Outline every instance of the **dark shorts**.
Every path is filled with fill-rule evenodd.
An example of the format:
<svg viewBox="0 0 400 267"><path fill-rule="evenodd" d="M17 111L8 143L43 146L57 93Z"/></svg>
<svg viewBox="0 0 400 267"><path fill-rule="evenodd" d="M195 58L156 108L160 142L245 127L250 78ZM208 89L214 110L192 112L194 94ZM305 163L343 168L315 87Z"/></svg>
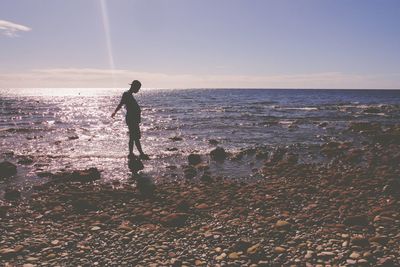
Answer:
<svg viewBox="0 0 400 267"><path fill-rule="evenodd" d="M140 130L139 123L131 122L129 123L127 123L129 130L129 132L130 138L135 139L139 139L141 138L141 134Z"/></svg>

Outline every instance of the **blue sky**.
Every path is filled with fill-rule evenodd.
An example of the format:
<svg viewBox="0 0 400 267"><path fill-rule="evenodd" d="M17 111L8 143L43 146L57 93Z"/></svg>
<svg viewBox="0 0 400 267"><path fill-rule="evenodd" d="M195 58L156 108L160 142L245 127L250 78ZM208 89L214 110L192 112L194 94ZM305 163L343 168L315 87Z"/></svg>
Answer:
<svg viewBox="0 0 400 267"><path fill-rule="evenodd" d="M133 79L141 79L144 87L173 88L233 87L253 88L400 88L400 1L395 0L233 0L71 0L1 0L0 8L0 87L124 87Z"/></svg>

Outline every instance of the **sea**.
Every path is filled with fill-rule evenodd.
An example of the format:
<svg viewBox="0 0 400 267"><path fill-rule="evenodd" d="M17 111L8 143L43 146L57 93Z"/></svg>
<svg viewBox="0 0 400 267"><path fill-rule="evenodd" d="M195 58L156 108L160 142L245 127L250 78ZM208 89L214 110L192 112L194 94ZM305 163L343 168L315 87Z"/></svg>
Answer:
<svg viewBox="0 0 400 267"><path fill-rule="evenodd" d="M182 166L187 164L187 156L192 153L200 154L204 162L210 166L213 175L236 179L257 178L257 168L261 167L262 162L254 162L254 157L238 161L212 162L208 155L218 145L233 155L243 150L262 148L270 152L279 147L284 147L300 153L302 161L318 161L322 157L312 152L322 144L331 141L342 141L363 142L359 135L346 131L350 123L366 121L384 124L400 123L400 90L346 90L260 89L150 89L144 88L134 95L142 109L141 138L143 149L152 158L144 162L145 168L142 172L157 182L174 179L182 179ZM22 89L0 89L0 160L8 160L18 165L18 173L15 177L0 181L0 187L11 186L27 187L44 181L38 173L76 170L92 167L99 168L103 181L126 180L132 177L127 165L128 145L128 131L125 121L125 109L121 109L114 119L110 116L118 104L124 89L68 88L34 88Z"/></svg>

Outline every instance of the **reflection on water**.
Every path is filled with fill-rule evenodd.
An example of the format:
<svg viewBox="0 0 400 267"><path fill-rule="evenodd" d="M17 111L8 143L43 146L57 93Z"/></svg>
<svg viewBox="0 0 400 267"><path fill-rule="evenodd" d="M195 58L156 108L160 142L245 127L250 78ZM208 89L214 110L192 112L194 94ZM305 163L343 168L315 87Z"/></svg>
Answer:
<svg viewBox="0 0 400 267"><path fill-rule="evenodd" d="M385 122L399 122L400 91L280 90L169 90L143 89L136 97L142 108L142 144L144 149L153 159L146 164L145 172L161 180L167 167L186 163L185 157L192 152L206 154L214 147L209 144L210 139L216 140L229 151L237 151L243 148L258 146L270 146L296 144L307 145L317 144L332 139L346 139L342 132L351 120L363 120ZM130 175L127 167L128 137L123 112L119 113L114 120L110 117L118 102L123 90L107 89L16 89L12 90L0 89L0 144L2 153L12 151L15 155L8 154L3 157L10 157L16 161L20 155L31 156L35 159L33 165L21 167L23 175L37 180L36 172L84 168L95 166L104 171L102 175L108 179L126 179ZM244 168L242 164L225 163L211 166L222 175L246 176L251 168ZM370 107L379 109L379 112L365 112ZM319 127L320 122L327 122L328 127ZM181 137L182 141L173 141L172 137Z"/></svg>

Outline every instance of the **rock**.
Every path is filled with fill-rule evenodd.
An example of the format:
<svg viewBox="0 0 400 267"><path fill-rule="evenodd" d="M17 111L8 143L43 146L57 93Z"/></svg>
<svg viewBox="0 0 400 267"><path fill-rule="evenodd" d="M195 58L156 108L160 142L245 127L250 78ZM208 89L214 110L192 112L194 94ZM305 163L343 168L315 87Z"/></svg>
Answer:
<svg viewBox="0 0 400 267"><path fill-rule="evenodd" d="M144 166L140 158L134 155L130 155L128 159L128 167L133 174L135 174L139 171L144 169Z"/></svg>
<svg viewBox="0 0 400 267"><path fill-rule="evenodd" d="M348 226L366 226L369 224L368 217L365 215L356 215L354 216L349 216L344 219L343 223Z"/></svg>
<svg viewBox="0 0 400 267"><path fill-rule="evenodd" d="M233 260L237 259L241 258L240 257L237 252L233 252L229 254L228 257L228 258Z"/></svg>
<svg viewBox="0 0 400 267"><path fill-rule="evenodd" d="M10 258L15 256L24 249L24 246L20 245L18 245L13 248L4 248L0 249L0 258Z"/></svg>
<svg viewBox="0 0 400 267"><path fill-rule="evenodd" d="M227 254L225 253L223 253L221 254L214 259L217 261L221 261L226 258Z"/></svg>
<svg viewBox="0 0 400 267"><path fill-rule="evenodd" d="M226 159L227 155L224 149L225 148L219 147L216 148L210 152L210 155L212 159L218 161L222 161Z"/></svg>
<svg viewBox="0 0 400 267"><path fill-rule="evenodd" d="M31 157L27 156L21 156L19 160L18 161L19 164L26 165L31 164L33 163L33 159Z"/></svg>
<svg viewBox="0 0 400 267"><path fill-rule="evenodd" d="M7 213L10 208L10 206L0 206L0 218L6 217Z"/></svg>
<svg viewBox="0 0 400 267"><path fill-rule="evenodd" d="M285 253L286 251L286 249L282 247L279 246L274 248L274 252L278 254Z"/></svg>
<svg viewBox="0 0 400 267"><path fill-rule="evenodd" d="M90 229L92 231L96 231L101 230L101 227L97 226L95 226Z"/></svg>
<svg viewBox="0 0 400 267"><path fill-rule="evenodd" d="M72 136L70 136L69 135L68 140L75 140L80 138L76 135Z"/></svg>
<svg viewBox="0 0 400 267"><path fill-rule="evenodd" d="M187 212L189 211L191 206L189 202L185 200L180 200L176 205L176 209L182 212Z"/></svg>
<svg viewBox="0 0 400 267"><path fill-rule="evenodd" d="M96 168L88 168L90 169L82 170L77 170L70 173L71 172L65 172L57 173L52 176L53 180L53 181L60 182L78 182L85 183L95 181L100 179L100 171Z"/></svg>
<svg viewBox="0 0 400 267"><path fill-rule="evenodd" d="M246 252L251 255L257 253L259 250L261 246L261 244L259 243L257 244L256 244L248 248Z"/></svg>
<svg viewBox="0 0 400 267"><path fill-rule="evenodd" d="M89 211L93 211L98 209L97 205L98 204L94 202L86 199L84 198L76 198L71 201L72 206L77 212L81 213Z"/></svg>
<svg viewBox="0 0 400 267"><path fill-rule="evenodd" d="M374 236L369 239L369 242L374 243L378 243L382 245L384 245L388 243L389 239L387 236Z"/></svg>
<svg viewBox="0 0 400 267"><path fill-rule="evenodd" d="M4 196L5 199L11 201L17 200L17 199L21 198L21 194L19 190L11 188L7 188L5 191Z"/></svg>
<svg viewBox="0 0 400 267"><path fill-rule="evenodd" d="M0 162L0 178L7 178L12 176L16 174L17 173L17 169L16 165L13 164L7 161L2 161L4 162Z"/></svg>
<svg viewBox="0 0 400 267"><path fill-rule="evenodd" d="M335 256L337 255L333 252L328 251L324 251L322 252L317 254L317 257L322 258L330 258Z"/></svg>
<svg viewBox="0 0 400 267"><path fill-rule="evenodd" d="M201 163L202 159L201 161L201 156L198 154L190 154L188 157L188 161L189 165L196 165L200 163Z"/></svg>
<svg viewBox="0 0 400 267"><path fill-rule="evenodd" d="M207 142L211 145L215 145L214 146L219 144L219 142L218 141L214 139L211 139Z"/></svg>
<svg viewBox="0 0 400 267"><path fill-rule="evenodd" d="M352 252L349 257L354 260L356 260L360 258L362 256L360 254L356 252Z"/></svg>
<svg viewBox="0 0 400 267"><path fill-rule="evenodd" d="M328 126L328 122L320 122L322 123L318 124L319 127L324 128Z"/></svg>
<svg viewBox="0 0 400 267"><path fill-rule="evenodd" d="M201 260L197 259L195 261L195 266L198 266L205 265L205 262Z"/></svg>
<svg viewBox="0 0 400 267"><path fill-rule="evenodd" d="M203 203L199 204L194 207L199 210L204 210L209 208L209 206L207 204Z"/></svg>
<svg viewBox="0 0 400 267"><path fill-rule="evenodd" d="M377 266L384 267L394 267L399 265L396 265L392 258L388 257L386 257L379 259L377 262Z"/></svg>
<svg viewBox="0 0 400 267"><path fill-rule="evenodd" d="M376 133L381 131L381 126L379 123L367 122L352 122L350 125L349 130L356 132L365 133Z"/></svg>
<svg viewBox="0 0 400 267"><path fill-rule="evenodd" d="M363 110L364 113L371 113L373 114L380 113L383 111L376 107L369 107Z"/></svg>
<svg viewBox="0 0 400 267"><path fill-rule="evenodd" d="M383 187L382 192L382 193L390 195L400 195L400 180L398 179L390 179L387 184Z"/></svg>
<svg viewBox="0 0 400 267"><path fill-rule="evenodd" d="M351 239L351 243L354 245L364 247L369 246L369 242L368 239L363 236L356 236Z"/></svg>
<svg viewBox="0 0 400 267"><path fill-rule="evenodd" d="M279 230L287 230L291 228L291 224L289 222L282 220L278 220L275 225L275 228Z"/></svg>
<svg viewBox="0 0 400 267"><path fill-rule="evenodd" d="M197 169L192 166L185 166L183 170L184 174L184 176L186 179L190 179L194 178L197 174Z"/></svg>
<svg viewBox="0 0 400 267"><path fill-rule="evenodd" d="M188 214L184 213L173 213L166 216L161 219L161 223L162 223L167 226L174 227L180 227L184 226L188 218Z"/></svg>
<svg viewBox="0 0 400 267"><path fill-rule="evenodd" d="M201 181L205 183L209 183L208 184L213 182L213 179L209 173L204 173L200 178Z"/></svg>
<svg viewBox="0 0 400 267"><path fill-rule="evenodd" d="M176 136L174 137L170 137L169 139L175 142L177 141L181 141L184 139L181 137Z"/></svg>
<svg viewBox="0 0 400 267"><path fill-rule="evenodd" d="M233 247L235 251L247 251L247 250L251 245L252 244L250 240L251 239L245 239L241 238L234 246L235 247Z"/></svg>

